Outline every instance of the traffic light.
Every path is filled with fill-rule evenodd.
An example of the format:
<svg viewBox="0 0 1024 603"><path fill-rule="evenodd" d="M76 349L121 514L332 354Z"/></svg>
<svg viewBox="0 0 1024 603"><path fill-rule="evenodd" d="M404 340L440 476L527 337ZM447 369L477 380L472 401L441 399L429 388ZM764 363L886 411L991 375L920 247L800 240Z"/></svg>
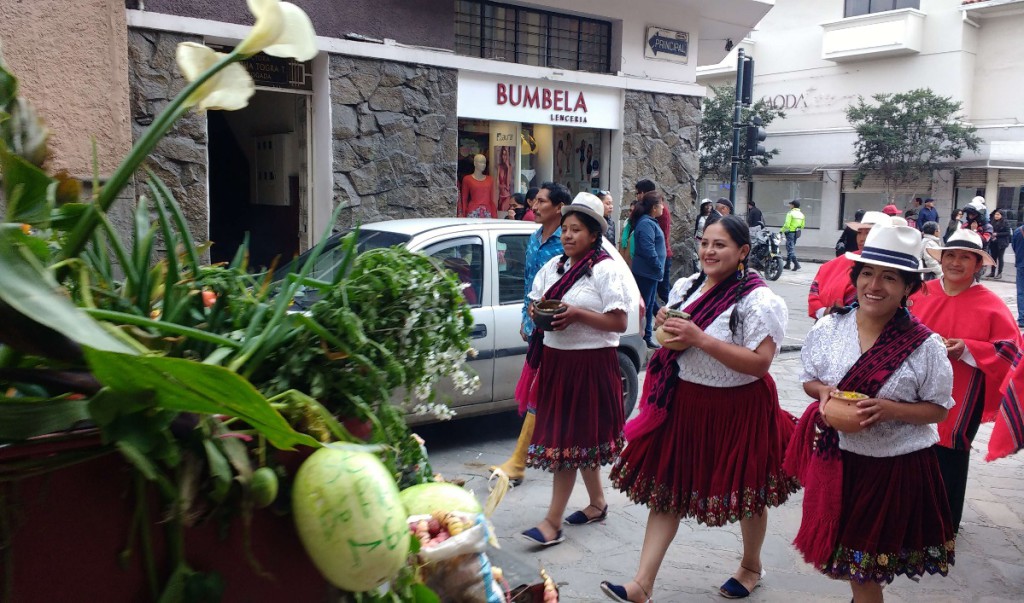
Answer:
<svg viewBox="0 0 1024 603"><path fill-rule="evenodd" d="M746 127L746 134L745 157L749 159L753 157L762 156L767 152L765 148L761 143L767 138L767 132L762 126L763 123L760 117L754 116Z"/></svg>

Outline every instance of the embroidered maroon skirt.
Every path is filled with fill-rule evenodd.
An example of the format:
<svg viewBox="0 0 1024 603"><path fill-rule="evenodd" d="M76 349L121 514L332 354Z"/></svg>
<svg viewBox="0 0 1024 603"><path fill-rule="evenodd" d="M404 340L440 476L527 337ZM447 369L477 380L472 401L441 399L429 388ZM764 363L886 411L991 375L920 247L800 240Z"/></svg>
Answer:
<svg viewBox="0 0 1024 603"><path fill-rule="evenodd" d="M955 560L955 539L948 502L934 450L928 448L896 457L869 457L842 450L843 472L842 498L838 542L829 562L818 569L829 577L860 582L891 582L896 575L919 576L925 573L947 575Z"/></svg>
<svg viewBox="0 0 1024 603"><path fill-rule="evenodd" d="M780 408L774 381L768 374L763 379L739 387L717 388L680 380L664 422L656 429L629 442L612 469L611 482L633 501L657 511L692 517L709 526L719 526L761 513L766 507L782 505L800 485L782 470L785 449L795 425L794 418Z"/></svg>
<svg viewBox="0 0 1024 603"><path fill-rule="evenodd" d="M616 351L614 347L582 350L561 350L544 346L537 378L536 423L527 458L527 466L552 471L583 468L591 469L611 463L617 458L623 446L622 430L624 423L621 383Z"/></svg>

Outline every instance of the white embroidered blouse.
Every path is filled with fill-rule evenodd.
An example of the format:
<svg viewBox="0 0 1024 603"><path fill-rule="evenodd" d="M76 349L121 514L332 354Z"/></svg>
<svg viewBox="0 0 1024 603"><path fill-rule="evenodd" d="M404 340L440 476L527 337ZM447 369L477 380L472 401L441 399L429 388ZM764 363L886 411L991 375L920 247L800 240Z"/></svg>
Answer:
<svg viewBox="0 0 1024 603"><path fill-rule="evenodd" d="M940 336L934 333L900 365L883 385L876 397L908 403L931 402L949 409L955 404L951 396L953 383L952 368ZM836 386L861 355L856 320L856 308L845 315L831 314L820 319L807 335L801 354L803 369L801 376L801 383L817 380L828 385ZM929 447L939 440L936 424L914 425L897 421L885 421L853 434L839 433L839 445L841 449L865 456L886 457L902 455Z"/></svg>
<svg viewBox="0 0 1024 603"><path fill-rule="evenodd" d="M603 313L618 309L627 312L640 303L629 284L633 277L624 264L609 258L594 265L591 276L581 276L562 298L563 303ZM566 350L618 347L620 333L600 330L581 323L575 323L560 331L549 331L544 333L544 346ZM549 287L563 276L557 273L557 265L562 255L557 255L546 263L535 276L529 298L535 301L540 300ZM567 260L564 271L569 270L573 262Z"/></svg>
<svg viewBox="0 0 1024 603"><path fill-rule="evenodd" d="M766 287L759 287L735 304L729 307L706 328L705 332L716 339L755 350L765 338L771 337L777 346L776 355L781 347L788 321L788 310L784 300ZM690 382L713 387L736 387L757 381L758 377L734 371L700 349L690 348L681 353L677 359L680 379ZM668 302L670 306L678 302L687 291L698 276L694 275L677 281L670 292ZM678 308L684 309L701 295L698 287ZM740 313L735 335L730 331L729 322L734 311Z"/></svg>

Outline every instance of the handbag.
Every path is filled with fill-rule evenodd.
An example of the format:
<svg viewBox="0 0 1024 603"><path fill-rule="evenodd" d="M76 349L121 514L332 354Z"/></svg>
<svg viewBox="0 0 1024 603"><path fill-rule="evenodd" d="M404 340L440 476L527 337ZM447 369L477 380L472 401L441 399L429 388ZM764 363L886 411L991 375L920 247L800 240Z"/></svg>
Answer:
<svg viewBox="0 0 1024 603"><path fill-rule="evenodd" d="M835 245L835 253L836 257L845 253L846 247L845 241L845 237L841 236L838 240Z"/></svg>

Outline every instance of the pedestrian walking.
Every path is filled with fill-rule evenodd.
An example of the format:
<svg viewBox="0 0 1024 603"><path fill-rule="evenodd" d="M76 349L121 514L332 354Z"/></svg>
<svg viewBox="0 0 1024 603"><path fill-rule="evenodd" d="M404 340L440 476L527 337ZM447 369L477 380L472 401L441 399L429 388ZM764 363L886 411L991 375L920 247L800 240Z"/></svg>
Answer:
<svg viewBox="0 0 1024 603"><path fill-rule="evenodd" d="M734 208L732 202L727 198L722 197L718 199L715 204L715 209L720 216L731 215Z"/></svg>
<svg viewBox="0 0 1024 603"><path fill-rule="evenodd" d="M673 254L671 242L671 213L668 201L663 198L663 210L656 219L664 237L665 243L665 258L662 277L657 286L657 296L662 301L667 301L671 285L670 276Z"/></svg>
<svg viewBox="0 0 1024 603"><path fill-rule="evenodd" d="M666 245L664 235L656 220L664 211L664 201L660 193L653 191L645 194L640 198L629 219L634 241L633 255L631 269L642 298L646 306L646 317L644 331L644 340L649 348L657 348L658 344L653 340L653 325L658 306L656 295L658 286L664 274L664 264L666 256Z"/></svg>
<svg viewBox="0 0 1024 603"><path fill-rule="evenodd" d="M535 194L532 207L535 214L535 221L541 225L530 237L527 246L524 274L524 300L522 312L520 335L524 341L530 341L535 332L535 326L529 311L532 301L529 296L535 276L548 261L563 253L561 238L561 207L571 201L570 193L563 185L552 182L544 182ZM515 397L519 404L519 414L525 418L515 449L503 464L489 468L493 473L504 473L513 485L519 485L524 478L528 448L535 427L536 411L536 370L527 363L524 367L515 391Z"/></svg>
<svg viewBox="0 0 1024 603"><path fill-rule="evenodd" d="M787 213L781 230L786 238L787 250L787 259L784 268L796 271L801 268L796 256L796 242L802 232L805 224L805 218L800 209L801 203L797 198L789 202L790 209Z"/></svg>
<svg viewBox="0 0 1024 603"><path fill-rule="evenodd" d="M805 489L801 523L794 544L806 561L829 578L849 581L855 603L881 602L883 586L902 574L912 578L928 573L946 575L954 560L955 537L933 444L938 440L935 424L943 419L952 405L953 377L941 338L907 313L906 299L922 286L920 260L921 240L919 231L910 227L876 226L870 231L861 254L850 254L859 306L824 317L809 331L801 353L803 390L815 400L800 419L786 456L785 469L797 475ZM868 396L858 402L850 425L843 426L836 390Z"/></svg>
<svg viewBox="0 0 1024 603"><path fill-rule="evenodd" d="M1002 209L997 209L992 212L991 216L990 225L992 229L993 235L990 241L990 251L995 263L991 268L989 276L991 278L1001 279L1004 265L1004 256L1006 249L1010 246L1012 233L1008 222L1005 218Z"/></svg>
<svg viewBox="0 0 1024 603"><path fill-rule="evenodd" d="M605 238L615 246L616 240L616 220L612 215L614 207L614 199L610 191L604 190L599 192L599 197L603 203L604 209L604 216L608 225L607 229L604 234Z"/></svg>
<svg viewBox="0 0 1024 603"><path fill-rule="evenodd" d="M650 509L639 566L632 580L624 584L602 581L601 590L614 601L650 601L661 562L684 516L713 527L739 521L743 538L743 557L735 573L722 586L719 593L732 599L746 596L759 585L763 572L761 549L767 526L767 508L783 504L798 485L780 468L785 445L793 427L793 418L781 410L769 367L785 334L787 315L786 303L770 290L759 276L744 267L750 248L749 229L738 216L726 216L706 227L699 251L705 272L677 281L670 294L669 308L682 308L689 318L670 317L666 307L658 314L658 324L668 336L665 347L655 352L648 369L639 415L625 426L628 445L612 468L612 483L633 501Z"/></svg>
<svg viewBox="0 0 1024 603"><path fill-rule="evenodd" d="M925 282L942 277L941 263L927 251L930 249L940 249L944 243L938 236L938 232L939 226L937 222L931 221L923 224L921 229L922 235L922 253L921 258L923 265L928 271L924 273L923 277Z"/></svg>
<svg viewBox="0 0 1024 603"><path fill-rule="evenodd" d="M944 241L948 241L949 237L962 227L962 221L965 213L959 209L954 209L947 225L945 233L943 237Z"/></svg>
<svg viewBox="0 0 1024 603"><path fill-rule="evenodd" d="M971 445L982 421L997 420L997 429L1007 428L1007 418L1018 424L1024 410L1021 406L1002 407L1000 389L1022 345L1021 335L1006 304L978 280L986 267L994 265L994 261L982 248L981 240L975 232L961 228L944 246L927 251L942 265L942 278L926 283L923 291L912 298L911 312L924 324L944 338L947 354L953 370L953 395L956 405L938 428L940 439L936 450L952 514L954 531L958 529L961 520L967 483Z"/></svg>
<svg viewBox="0 0 1024 603"><path fill-rule="evenodd" d="M567 525L584 525L607 518L608 509L600 478L600 466L614 462L622 448L624 420L621 383L616 350L620 334L627 328L627 312L639 302L634 296L629 272L606 253L601 245L606 227L601 200L589 193L578 193L571 204L561 207L563 255L551 259L537 274L530 294L532 315L536 318L538 301L560 301L564 309L553 316L549 333L538 329L530 343L526 361L537 369L537 419L527 458L527 466L554 473L551 501L543 520L521 534L533 544L548 546L563 542L562 521L579 470L589 495L589 505L565 518Z"/></svg>
<svg viewBox="0 0 1024 603"><path fill-rule="evenodd" d="M747 204L748 209L747 214L747 221L748 227L752 229L756 227L765 227L765 223L763 217L763 212L758 208L753 200L749 200Z"/></svg>
<svg viewBox="0 0 1024 603"><path fill-rule="evenodd" d="M1019 328L1024 329L1024 223L1015 228L1011 238L1011 242L1015 258L1016 274L1015 284L1016 288L1017 306L1017 323Z"/></svg>
<svg viewBox="0 0 1024 603"><path fill-rule="evenodd" d="M856 299L856 289L849 277L853 264L850 254L859 253L871 229L876 225L891 226L891 218L885 214L877 211L867 211L860 220L846 223L845 227L856 233L855 251L848 252L825 263L818 270L810 286L808 297L808 315L815 320L835 311L850 306Z"/></svg>

